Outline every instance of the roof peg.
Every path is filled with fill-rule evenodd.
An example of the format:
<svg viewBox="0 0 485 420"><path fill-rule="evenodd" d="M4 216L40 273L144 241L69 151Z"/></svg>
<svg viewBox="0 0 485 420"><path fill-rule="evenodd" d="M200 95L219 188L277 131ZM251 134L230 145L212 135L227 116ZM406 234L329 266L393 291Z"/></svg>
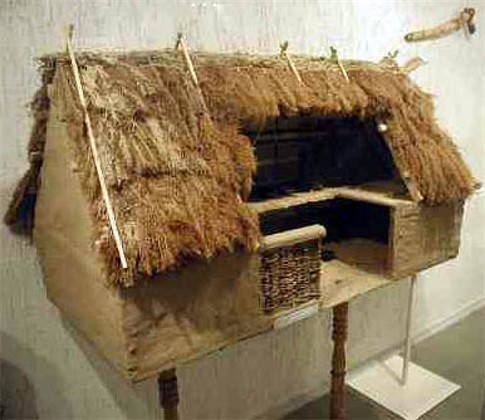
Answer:
<svg viewBox="0 0 485 420"><path fill-rule="evenodd" d="M175 51L182 51L185 60L192 80L195 86L199 87L199 82L196 74L194 66L189 54L186 42L184 36L182 32L178 32L175 47Z"/></svg>
<svg viewBox="0 0 485 420"><path fill-rule="evenodd" d="M202 105L204 110L208 115L208 110L202 91L200 87L198 78L191 58L188 50L184 35L182 32L178 32L175 45L175 51L181 51L184 57L191 79L197 90L199 94Z"/></svg>
<svg viewBox="0 0 485 420"><path fill-rule="evenodd" d="M73 34L74 30L74 26L71 22L70 24L66 24L64 28L64 35L66 40L66 44L65 46L66 50L66 54L70 54L69 53L68 43L67 40L72 43Z"/></svg>
<svg viewBox="0 0 485 420"><path fill-rule="evenodd" d="M398 51L397 49L393 51L389 51L379 62L380 65L393 70L399 70L399 66L396 59L399 53L399 49Z"/></svg>
<svg viewBox="0 0 485 420"><path fill-rule="evenodd" d="M418 56L416 56L406 61L400 68L401 72L407 75L408 74L417 69L423 65L427 64L427 61Z"/></svg>
<svg viewBox="0 0 485 420"><path fill-rule="evenodd" d="M341 72L347 83L349 83L350 79L347 72L340 59L336 48L332 46L330 46L330 52L331 54L329 60L337 64Z"/></svg>
<svg viewBox="0 0 485 420"><path fill-rule="evenodd" d="M280 43L280 54L279 52L280 57L286 60L290 69L300 84L304 84L304 83L296 67L290 57L287 51L289 46L289 45L288 41L283 41L285 42Z"/></svg>
<svg viewBox="0 0 485 420"><path fill-rule="evenodd" d="M388 130L388 125L382 122L378 122L377 125L377 129L379 133L386 133Z"/></svg>
<svg viewBox="0 0 485 420"><path fill-rule="evenodd" d="M117 225L116 219L103 172L94 134L92 128L90 117L88 113L87 106L78 65L74 53L72 45L72 40L74 29L74 25L70 24L65 27L66 52L69 56L74 76L76 86L82 110L90 147L96 170L97 175L101 190L103 200L105 204L107 211L108 220L118 252L121 264L123 269L127 269L127 261L125 256L122 242Z"/></svg>

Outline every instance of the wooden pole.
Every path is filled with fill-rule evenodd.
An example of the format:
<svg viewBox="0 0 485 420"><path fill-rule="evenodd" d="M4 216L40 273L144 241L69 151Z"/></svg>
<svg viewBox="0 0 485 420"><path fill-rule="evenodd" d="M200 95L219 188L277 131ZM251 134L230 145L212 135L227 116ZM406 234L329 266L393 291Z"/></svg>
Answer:
<svg viewBox="0 0 485 420"><path fill-rule="evenodd" d="M165 420L179 420L178 406L179 400L177 378L175 369L171 369L161 373L158 378L158 383L159 401L160 405L163 409Z"/></svg>
<svg viewBox="0 0 485 420"><path fill-rule="evenodd" d="M337 64L343 76L347 83L349 83L350 79L347 72L340 59L337 51L336 48L335 48L331 46L330 49L331 53L330 60Z"/></svg>
<svg viewBox="0 0 485 420"><path fill-rule="evenodd" d="M175 51L181 50L185 60L191 79L194 85L197 90L201 100L203 108L208 116L208 110L203 93L200 87L199 81L191 58L188 49L187 44L183 35L180 31L177 35L177 38L175 46Z"/></svg>
<svg viewBox="0 0 485 420"><path fill-rule="evenodd" d="M82 85L81 77L72 46L73 25L66 26L66 47L71 63L83 115L89 141L90 147L96 170L101 190L103 200L106 206L108 219L118 252L121 264L124 270L128 267L121 238L117 226L116 219L112 204L109 195L101 164L89 114L88 115L87 105Z"/></svg>
<svg viewBox="0 0 485 420"><path fill-rule="evenodd" d="M348 301L333 307L333 325L332 338L334 342L334 346L332 360L330 402L330 419L341 420L346 419L346 403L345 386L346 364L345 344L347 337L348 311Z"/></svg>
<svg viewBox="0 0 485 420"><path fill-rule="evenodd" d="M292 60L288 54L287 50L289 45L288 41L284 41L284 42L280 44L280 56L286 60L289 67L295 77L300 84L304 84L302 79L297 69Z"/></svg>
<svg viewBox="0 0 485 420"><path fill-rule="evenodd" d="M268 251L277 248L286 247L305 242L317 239L323 239L326 235L326 229L321 225L316 224L314 225L306 226L301 228L293 229L278 233L265 236L261 240L260 247L262 252Z"/></svg>
<svg viewBox="0 0 485 420"><path fill-rule="evenodd" d="M337 59L337 64L339 68L347 83L351 82L350 81L348 74L340 59Z"/></svg>
<svg viewBox="0 0 485 420"><path fill-rule="evenodd" d="M182 33L180 31L177 35L177 38L175 48L177 50L181 50L183 54L185 60L192 80L195 86L199 87L199 82L196 74L194 66L190 57L185 39Z"/></svg>

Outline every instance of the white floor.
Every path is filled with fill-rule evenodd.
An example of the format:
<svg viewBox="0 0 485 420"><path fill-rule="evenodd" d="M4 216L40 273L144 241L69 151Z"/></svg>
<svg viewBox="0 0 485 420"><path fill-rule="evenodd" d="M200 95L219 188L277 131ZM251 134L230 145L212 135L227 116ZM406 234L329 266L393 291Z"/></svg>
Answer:
<svg viewBox="0 0 485 420"><path fill-rule="evenodd" d="M372 362L349 374L347 380L348 385L362 395L406 420L416 420L460 389L460 386L415 364L410 363L408 377L406 384L402 384L402 372L403 358L397 355L384 360Z"/></svg>

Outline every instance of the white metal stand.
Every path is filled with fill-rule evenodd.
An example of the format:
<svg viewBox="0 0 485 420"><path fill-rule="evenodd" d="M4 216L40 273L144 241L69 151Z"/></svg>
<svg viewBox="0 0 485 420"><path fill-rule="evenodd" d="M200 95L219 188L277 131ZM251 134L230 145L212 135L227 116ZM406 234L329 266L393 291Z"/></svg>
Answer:
<svg viewBox="0 0 485 420"><path fill-rule="evenodd" d="M417 276L413 276L411 280L408 304L408 312L406 326L406 334L404 350L404 357L394 355L387 359L372 362L348 374L347 384L359 393L406 420L415 420L439 404L461 388L459 386L415 364L410 362L411 350L411 341L412 319L416 289Z"/></svg>

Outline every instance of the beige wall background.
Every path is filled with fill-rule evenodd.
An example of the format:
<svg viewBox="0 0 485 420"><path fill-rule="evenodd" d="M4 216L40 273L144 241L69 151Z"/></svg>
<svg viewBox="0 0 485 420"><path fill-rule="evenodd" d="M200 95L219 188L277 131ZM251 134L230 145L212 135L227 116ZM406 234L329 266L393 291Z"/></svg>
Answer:
<svg viewBox="0 0 485 420"><path fill-rule="evenodd" d="M67 21L75 24L75 45L85 47L156 48L173 45L176 32L183 29L192 48L214 50L276 53L280 41L289 40L291 51L313 54L327 53L330 45L337 47L341 57L377 60L391 50L400 49L400 61L418 54L430 63L411 75L421 86L436 96L437 119L456 139L459 148L479 179L485 180L485 2L453 0L419 1L414 0L334 1L242 1L48 0L0 0L1 36L0 100L1 142L0 177L1 214L16 183L27 166L26 149L31 123L26 105L39 85L34 57L63 48L62 29ZM49 418L159 418L155 381L148 381L134 386L122 380L62 318L59 313L46 299L35 249L27 240L13 236L2 224L0 228L1 318L1 404L11 413ZM269 413L274 416L326 391L331 350L329 313L322 313L283 329L239 343L181 368L179 372L182 417L187 418L246 418ZM419 281L414 335L419 338L445 326L484 304L485 300L485 210L483 194L477 194L467 205L460 256L456 260L422 274ZM349 359L352 367L397 345L403 338L408 283L403 281L353 301L350 308ZM468 5L478 8L477 34L469 40L461 32L435 42L405 45L401 38L410 29L447 20Z"/></svg>

